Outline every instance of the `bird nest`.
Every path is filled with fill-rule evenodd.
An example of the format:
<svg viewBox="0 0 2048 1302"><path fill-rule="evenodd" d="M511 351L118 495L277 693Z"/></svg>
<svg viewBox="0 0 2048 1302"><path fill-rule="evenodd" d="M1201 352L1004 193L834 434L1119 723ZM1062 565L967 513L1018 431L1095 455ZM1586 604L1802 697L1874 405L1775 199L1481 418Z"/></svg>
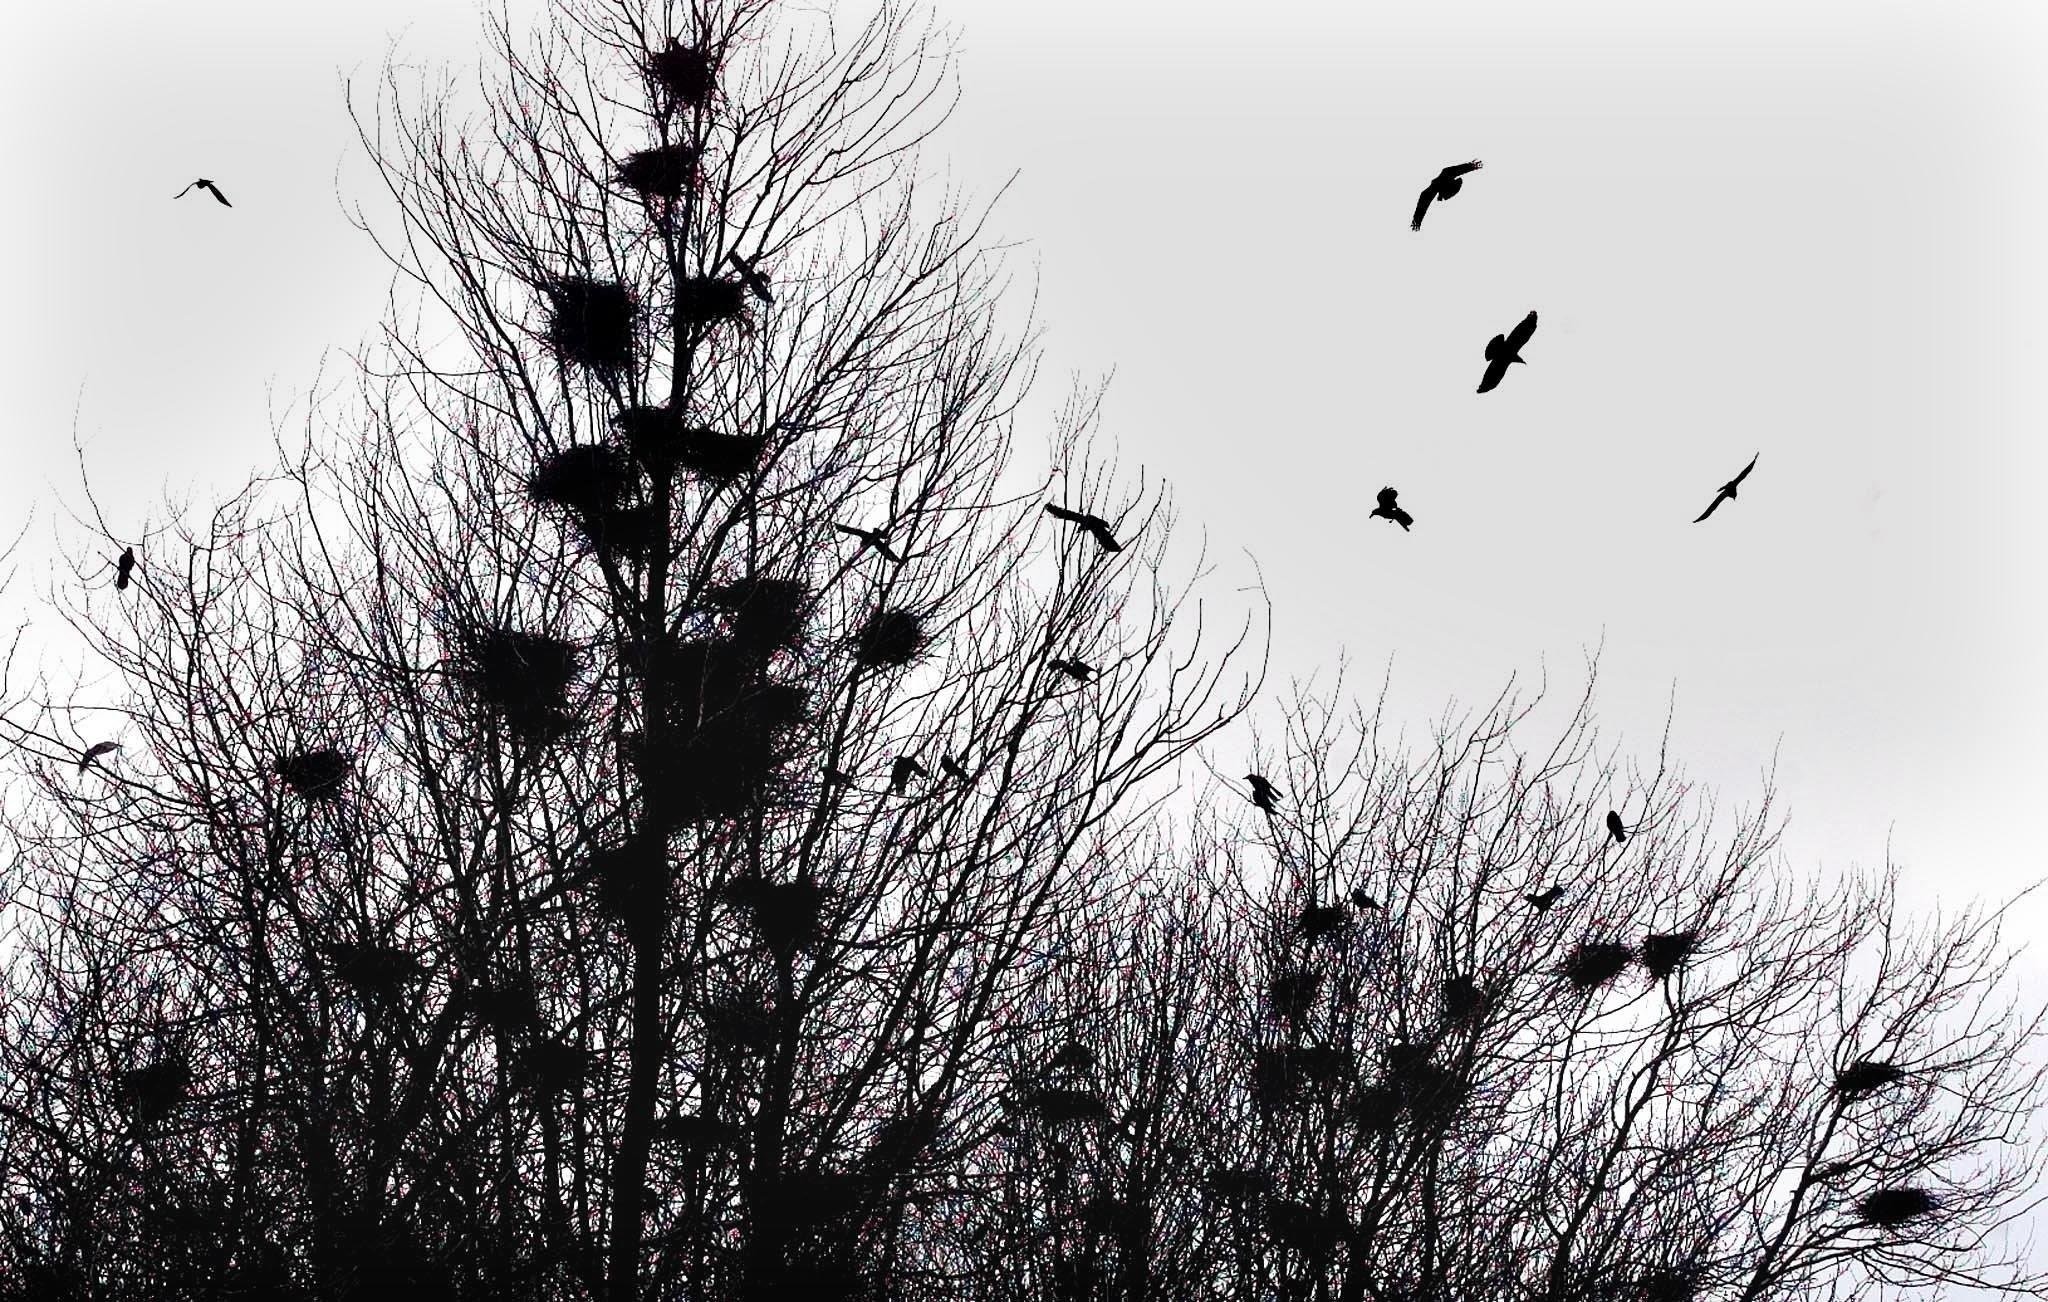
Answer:
<svg viewBox="0 0 2048 1302"><path fill-rule="evenodd" d="M664 50L651 53L644 65L649 80L678 103L694 107L706 103L716 85L716 65L711 51L701 46L685 45L672 40Z"/></svg>
<svg viewBox="0 0 2048 1302"><path fill-rule="evenodd" d="M616 374L631 365L638 305L636 295L624 284L568 275L545 287L550 301L547 337L551 346L563 361L580 365L601 374Z"/></svg>
<svg viewBox="0 0 2048 1302"><path fill-rule="evenodd" d="M1026 1097L1026 1107L1043 1121L1052 1124L1101 1119L1107 1116L1107 1106L1101 1096L1092 1090L1072 1086L1048 1084L1037 1087Z"/></svg>
<svg viewBox="0 0 2048 1302"><path fill-rule="evenodd" d="M580 517L579 522L586 539L595 551L606 556L631 560L646 560L666 541L666 522L654 505L644 503L613 508L593 516Z"/></svg>
<svg viewBox="0 0 2048 1302"><path fill-rule="evenodd" d="M578 1046L542 1038L528 1045L516 1061L516 1074L522 1082L539 1092L554 1093L572 1090L582 1085L595 1063L591 1052Z"/></svg>
<svg viewBox="0 0 2048 1302"><path fill-rule="evenodd" d="M1442 986L1444 1014L1447 1020L1456 1023L1475 1021L1482 1017L1487 1008L1488 996L1474 975L1462 974L1447 979Z"/></svg>
<svg viewBox="0 0 2048 1302"><path fill-rule="evenodd" d="M1269 1194L1275 1185L1272 1176L1264 1171L1248 1167L1222 1167L1210 1172L1203 1182L1208 1192L1221 1199L1236 1203L1254 1201Z"/></svg>
<svg viewBox="0 0 2048 1302"><path fill-rule="evenodd" d="M1368 1132L1379 1133L1391 1131L1397 1123L1404 1106L1400 1093L1389 1085L1382 1083L1362 1089L1353 1094L1347 1112L1353 1123Z"/></svg>
<svg viewBox="0 0 2048 1302"><path fill-rule="evenodd" d="M1658 980L1668 977L1684 964L1696 947L1698 935L1694 930L1668 934L1648 934L1640 947L1640 962Z"/></svg>
<svg viewBox="0 0 2048 1302"><path fill-rule="evenodd" d="M670 814L686 822L743 816L768 800L782 766L795 756L787 733L804 723L807 693L794 685L766 682L745 687L721 699L706 692L693 696L689 688L721 685L678 681L674 733L666 744L652 751L638 734L629 739L630 757L648 769L653 790Z"/></svg>
<svg viewBox="0 0 2048 1302"><path fill-rule="evenodd" d="M582 666L582 653L574 644L548 635L511 629L491 629L466 637L464 675L472 690L515 734L551 739L560 735L570 724L567 711L569 693Z"/></svg>
<svg viewBox="0 0 2048 1302"><path fill-rule="evenodd" d="M274 768L278 776L297 794L308 799L319 800L337 798L353 767L351 757L336 749L321 748L282 757L276 761Z"/></svg>
<svg viewBox="0 0 2048 1302"><path fill-rule="evenodd" d="M1341 933L1349 921L1348 912L1342 904L1308 905L1302 910L1297 923L1298 932L1304 940L1312 943L1323 938Z"/></svg>
<svg viewBox="0 0 2048 1302"><path fill-rule="evenodd" d="M865 667L901 667L911 664L919 655L927 641L923 618L915 613L898 607L872 613L855 634L853 649L854 662Z"/></svg>
<svg viewBox="0 0 2048 1302"><path fill-rule="evenodd" d="M738 991L709 1000L701 1009L707 1040L715 1047L730 1052L764 1054L775 1048L777 1033L773 1012L759 994L748 991Z"/></svg>
<svg viewBox="0 0 2048 1302"><path fill-rule="evenodd" d="M469 988L468 1011L473 1019L503 1034L516 1034L539 1026L540 1018L536 991L530 981L516 978L506 978L495 981L478 981Z"/></svg>
<svg viewBox="0 0 2048 1302"><path fill-rule="evenodd" d="M1325 1212L1296 1201L1277 1199L1267 1203L1266 1216L1268 1227L1275 1241L1307 1257L1318 1258L1326 1255L1350 1233L1350 1225L1344 1217L1333 1212Z"/></svg>
<svg viewBox="0 0 2048 1302"><path fill-rule="evenodd" d="M1584 942L1574 947L1560 968L1561 974L1575 987L1583 991L1590 991L1617 979L1635 958L1635 953L1628 945L1612 942Z"/></svg>
<svg viewBox="0 0 2048 1302"><path fill-rule="evenodd" d="M1310 971L1287 971L1274 976L1268 986L1269 1002L1275 1014L1284 1021L1295 1022L1303 1020L1312 1012L1321 984L1321 974Z"/></svg>
<svg viewBox="0 0 2048 1302"><path fill-rule="evenodd" d="M666 861L658 848L637 840L593 850L573 882L578 888L591 890L599 908L615 919L632 924L654 917L666 884L661 873Z"/></svg>
<svg viewBox="0 0 2048 1302"><path fill-rule="evenodd" d="M813 948L825 936L822 915L826 892L816 881L805 876L786 883L771 882L751 875L727 881L720 894L730 906L745 915L770 952L785 961L795 953Z"/></svg>
<svg viewBox="0 0 2048 1302"><path fill-rule="evenodd" d="M649 198L678 199L695 187L698 177L699 152L687 143L673 143L631 153L617 165L617 176L625 186Z"/></svg>
<svg viewBox="0 0 2048 1302"><path fill-rule="evenodd" d="M681 431L674 450L674 463L681 469L702 480L723 486L751 478L759 465L767 447L767 437L757 434L727 434L701 427L690 427Z"/></svg>
<svg viewBox="0 0 2048 1302"><path fill-rule="evenodd" d="M676 284L674 311L678 320L689 326L705 326L742 317L745 310L746 288L740 281L721 277L685 277Z"/></svg>
<svg viewBox="0 0 2048 1302"><path fill-rule="evenodd" d="M1698 1292L1699 1282L1696 1271L1684 1269L1658 1269L1647 1272L1636 1281L1635 1294L1644 1302L1691 1302Z"/></svg>
<svg viewBox="0 0 2048 1302"><path fill-rule="evenodd" d="M1859 1097L1903 1079L1906 1074L1904 1070L1890 1063L1870 1060L1859 1060L1838 1072L1834 1084L1835 1091L1846 1098Z"/></svg>
<svg viewBox="0 0 2048 1302"><path fill-rule="evenodd" d="M893 1118L879 1126L864 1159L870 1167L896 1173L912 1170L938 1140L942 1130L941 1118L925 1115L912 1115Z"/></svg>
<svg viewBox="0 0 2048 1302"><path fill-rule="evenodd" d="M675 449L684 426L681 415L668 406L639 405L623 408L612 416L611 423L632 455L651 472L658 473L674 465Z"/></svg>
<svg viewBox="0 0 2048 1302"><path fill-rule="evenodd" d="M1048 1059L1047 1070L1082 1072L1092 1071L1098 1061L1094 1050L1077 1041L1068 1040Z"/></svg>
<svg viewBox="0 0 2048 1302"><path fill-rule="evenodd" d="M620 449L606 444L580 444L565 448L544 458L527 480L527 493L534 501L566 510L580 518L595 518L617 509L638 485L638 475L631 461Z"/></svg>
<svg viewBox="0 0 2048 1302"><path fill-rule="evenodd" d="M187 1097L194 1083L194 1074L189 1065L179 1059L163 1059L142 1067L118 1072L115 1076L116 1093L122 1108L145 1123L160 1119Z"/></svg>
<svg viewBox="0 0 2048 1302"><path fill-rule="evenodd" d="M332 974L336 980L365 993L386 996L398 993L407 984L421 975L424 969L420 960L407 950L391 946L364 945L336 942L325 947Z"/></svg>
<svg viewBox="0 0 2048 1302"><path fill-rule="evenodd" d="M718 1148L738 1148L744 1142L744 1133L736 1126L715 1117L699 1114L675 1114L656 1120L652 1133L656 1140L678 1144L695 1151L706 1151Z"/></svg>
<svg viewBox="0 0 2048 1302"><path fill-rule="evenodd" d="M810 593L803 584L790 580L762 577L749 577L713 587L704 594L704 604L727 615L731 644L744 652L760 655L797 646L802 639Z"/></svg>
<svg viewBox="0 0 2048 1302"><path fill-rule="evenodd" d="M1858 1204L1859 1217L1866 1223L1885 1228L1895 1227L1931 1213L1940 1207L1939 1199L1925 1190L1911 1186L1881 1189L1866 1196Z"/></svg>

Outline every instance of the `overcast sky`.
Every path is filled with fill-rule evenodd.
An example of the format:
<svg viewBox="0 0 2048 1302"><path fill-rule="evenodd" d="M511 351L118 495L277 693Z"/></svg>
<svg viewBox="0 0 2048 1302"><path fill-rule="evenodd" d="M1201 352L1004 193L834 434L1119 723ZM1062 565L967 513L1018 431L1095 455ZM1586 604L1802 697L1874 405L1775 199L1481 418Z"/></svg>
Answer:
<svg viewBox="0 0 2048 1302"><path fill-rule="evenodd" d="M1019 172L994 224L1038 274L1051 374L1116 372L1105 423L1126 461L1174 484L1185 529L1221 557L1253 552L1271 585L1280 676L1353 660L1355 686L1370 693L1391 656L1394 717L1421 727L1452 698L1480 704L1514 672L1574 687L1586 652L1602 643L1604 732L1648 752L1675 701L1674 755L1731 803L1752 800L1775 752L1794 862L1826 869L1881 862L1888 837L1911 882L1955 900L2006 893L2048 872L2036 827L2048 780L2043 652L2048 530L2034 504L2048 469L2034 382L2044 344L2044 29L2035 4L1458 2L945 0L963 35L963 106L930 157L984 193ZM12 255L0 353L0 525L38 508L28 587L46 586L54 495L78 503L73 430L116 532L162 526L165 492L205 502L266 461L274 419L376 326L389 275L342 205L372 197L343 106L343 77L370 78L394 36L410 62L473 58L478 23L470 0L357 0L345 5L107 0L19 12L0 51L0 139L11 189L0 223ZM1486 340L1535 309L1542 322L1519 367L1495 393L1476 395ZM1477 157L1486 167L1411 233L1415 195L1441 166ZM1380 485L1398 485L1413 533L1366 517ZM1762 453L1738 501L1692 524L1719 484ZM170 195L200 174L216 180L236 206Z"/></svg>

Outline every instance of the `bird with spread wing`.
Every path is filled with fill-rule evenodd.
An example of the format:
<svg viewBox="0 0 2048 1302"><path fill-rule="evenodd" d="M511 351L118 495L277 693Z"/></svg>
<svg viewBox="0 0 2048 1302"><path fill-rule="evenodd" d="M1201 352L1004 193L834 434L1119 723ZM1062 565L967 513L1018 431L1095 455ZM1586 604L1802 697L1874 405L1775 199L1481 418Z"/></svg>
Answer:
<svg viewBox="0 0 2048 1302"><path fill-rule="evenodd" d="M1092 535L1103 551L1113 553L1122 550L1122 544L1115 538L1108 523L1097 516L1047 503L1044 508L1045 512L1057 519L1080 527Z"/></svg>
<svg viewBox="0 0 2048 1302"><path fill-rule="evenodd" d="M203 178L192 181L173 198L181 198L195 188L201 189L209 193L223 206L232 206L217 186L211 181Z"/></svg>
<svg viewBox="0 0 2048 1302"><path fill-rule="evenodd" d="M1369 513L1369 517L1381 517L1399 525L1406 532L1414 522L1412 516L1397 504L1398 490L1389 486L1381 489L1377 496L1378 506Z"/></svg>
<svg viewBox="0 0 2048 1302"><path fill-rule="evenodd" d="M1736 499L1739 484L1751 473L1760 455L1760 451L1737 476L1720 487L1717 494L1706 509L1695 519L1695 523L1701 522L1713 514L1722 501Z"/></svg>
<svg viewBox="0 0 2048 1302"><path fill-rule="evenodd" d="M1506 336L1496 335L1486 346L1484 354L1488 365L1477 391L1483 394L1495 388L1504 377L1510 365L1526 361L1520 355L1520 349L1529 341L1537 325L1537 313L1533 310Z"/></svg>
<svg viewBox="0 0 2048 1302"><path fill-rule="evenodd" d="M1424 217L1433 200L1449 200L1462 189L1463 182L1460 178L1472 171L1480 169L1483 165L1480 161L1474 160L1466 163L1444 167L1421 193L1412 220L1411 229L1417 231L1421 229Z"/></svg>

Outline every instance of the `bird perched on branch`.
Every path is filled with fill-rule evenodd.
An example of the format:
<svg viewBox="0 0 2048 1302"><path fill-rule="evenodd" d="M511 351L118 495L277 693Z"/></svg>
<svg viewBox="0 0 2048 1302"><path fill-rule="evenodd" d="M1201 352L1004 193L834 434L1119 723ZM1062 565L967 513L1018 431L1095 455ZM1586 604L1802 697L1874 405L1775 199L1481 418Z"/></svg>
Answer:
<svg viewBox="0 0 2048 1302"><path fill-rule="evenodd" d="M890 787L892 794L903 794L912 776L920 778L928 777L928 771L914 758L907 756L899 756L892 765Z"/></svg>
<svg viewBox="0 0 2048 1302"><path fill-rule="evenodd" d="M1354 887L1350 894L1350 898L1353 905L1359 908L1369 910L1378 910L1382 908L1381 903L1361 888Z"/></svg>
<svg viewBox="0 0 2048 1302"><path fill-rule="evenodd" d="M1760 456L1760 451L1737 476L1720 487L1717 494L1706 509L1695 519L1695 523L1701 522L1713 514L1722 501L1736 499L1739 485L1753 469Z"/></svg>
<svg viewBox="0 0 2048 1302"><path fill-rule="evenodd" d="M942 754L940 764L942 772L963 784L970 784L973 780L972 775L957 761L949 754Z"/></svg>
<svg viewBox="0 0 2048 1302"><path fill-rule="evenodd" d="M742 257L735 249L728 253L727 260L739 274L749 291L763 302L772 305L774 301L766 276L758 270L755 264Z"/></svg>
<svg viewBox="0 0 2048 1302"><path fill-rule="evenodd" d="M136 560L133 547L126 547L118 559L115 586L117 590L125 590L129 585Z"/></svg>
<svg viewBox="0 0 2048 1302"><path fill-rule="evenodd" d="M1097 671L1091 666L1077 659L1052 659L1047 662L1049 668L1085 684L1090 681Z"/></svg>
<svg viewBox="0 0 2048 1302"><path fill-rule="evenodd" d="M1606 828L1616 844L1624 844L1627 839L1627 833L1622 820L1617 811L1609 810L1606 816Z"/></svg>
<svg viewBox="0 0 2048 1302"><path fill-rule="evenodd" d="M225 206L232 206L219 189L211 180L200 178L190 183L173 198L182 198L194 188L202 189L210 194L221 204Z"/></svg>
<svg viewBox="0 0 2048 1302"><path fill-rule="evenodd" d="M1277 792L1270 782L1262 776L1255 774L1247 774L1245 779L1251 788L1251 799L1255 806L1270 815L1276 811Z"/></svg>
<svg viewBox="0 0 2048 1302"><path fill-rule="evenodd" d="M1529 341L1537 325L1537 313L1533 310L1505 336L1497 335L1487 344L1484 355L1489 364L1476 392L1485 393L1495 388L1504 377L1510 365L1526 361L1520 355L1520 349Z"/></svg>
<svg viewBox="0 0 2048 1302"><path fill-rule="evenodd" d="M1480 161L1474 160L1466 163L1443 168L1420 195L1412 220L1411 229L1417 231L1421 229L1424 217L1433 200L1448 200L1456 195L1462 188L1464 175L1483 166Z"/></svg>
<svg viewBox="0 0 2048 1302"><path fill-rule="evenodd" d="M900 565L904 559L891 549L888 538L888 529L868 530L833 522L832 527L839 532L860 539L863 545L874 549L890 562Z"/></svg>
<svg viewBox="0 0 2048 1302"><path fill-rule="evenodd" d="M1397 524L1405 531L1409 530L1414 518L1397 504L1398 489L1388 486L1381 489L1377 496L1378 506L1368 514L1372 517L1381 517Z"/></svg>
<svg viewBox="0 0 2048 1302"><path fill-rule="evenodd" d="M1113 553L1122 550L1122 545L1114 536L1107 522L1097 516L1047 503L1044 508L1045 512L1059 520L1079 526L1091 534L1103 551Z"/></svg>
<svg viewBox="0 0 2048 1302"><path fill-rule="evenodd" d="M1565 888L1560 885L1554 885L1540 893L1526 894L1524 899L1539 911L1546 911L1565 895Z"/></svg>
<svg viewBox="0 0 2048 1302"><path fill-rule="evenodd" d="M78 771L82 772L100 756L122 748L121 743L108 741L94 744L84 751L77 762Z"/></svg>
<svg viewBox="0 0 2048 1302"><path fill-rule="evenodd" d="M854 780L852 776L834 767L827 765L824 771L823 778L824 785L828 788L837 786L844 787L853 785Z"/></svg>

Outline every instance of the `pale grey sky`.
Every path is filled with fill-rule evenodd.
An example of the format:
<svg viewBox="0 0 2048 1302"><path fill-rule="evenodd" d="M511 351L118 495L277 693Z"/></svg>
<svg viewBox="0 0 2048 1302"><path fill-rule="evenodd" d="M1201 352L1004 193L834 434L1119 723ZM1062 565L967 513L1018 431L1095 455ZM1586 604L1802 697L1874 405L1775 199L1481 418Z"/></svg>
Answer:
<svg viewBox="0 0 2048 1302"><path fill-rule="evenodd" d="M1353 659L1355 687L1369 693L1393 657L1392 713L1420 728L1453 696L1475 704L1544 663L1562 691L1602 638L1604 730L1647 753L1675 692L1674 753L1700 781L1747 802L1776 750L1794 862L1826 868L1881 861L1888 835L1914 886L1953 898L2006 892L2048 872L2036 827L2048 776L2048 679L2042 674L2048 533L2032 503L2047 469L2033 387L2044 295L2044 22L2034 3L1585 3L1425 0L1410 3L941 0L963 35L963 107L929 157L984 193L1020 171L994 223L1038 269L1051 377L1116 369L1105 422L1125 459L1175 484L1185 528L1226 558L1250 547L1271 583L1281 676ZM339 201L373 198L343 110L341 76L371 77L395 33L410 61L473 57L478 23L470 0L363 0L343 6L106 0L14 14L0 64L0 151L12 186L0 223L14 257L0 351L0 524L57 490L77 502L73 415L104 505L120 530L159 525L165 489L206 500L267 459L272 419L376 326L388 274ZM1534 308L1542 320L1526 359L1494 394L1475 395L1485 341ZM1472 158L1487 164L1415 234L1407 223L1417 193L1440 166ZM1414 533L1365 517L1380 484L1399 486ZM1740 500L1693 525L1716 486L1762 452ZM218 181L236 207L171 194L200 174Z"/></svg>

